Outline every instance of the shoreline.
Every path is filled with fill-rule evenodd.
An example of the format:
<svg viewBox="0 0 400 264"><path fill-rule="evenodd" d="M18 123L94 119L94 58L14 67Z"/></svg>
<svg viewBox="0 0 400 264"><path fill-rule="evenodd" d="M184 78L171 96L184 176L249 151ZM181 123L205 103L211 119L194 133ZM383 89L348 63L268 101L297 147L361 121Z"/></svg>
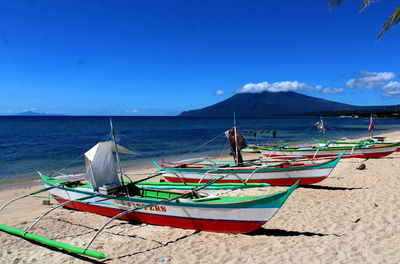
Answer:
<svg viewBox="0 0 400 264"><path fill-rule="evenodd" d="M153 158L149 157L135 159L124 161L122 165L125 171L130 173L136 171L149 171L153 168L156 172L157 171L156 167L153 165L152 160L160 161L162 160L171 161L175 161L183 159L198 158L202 157L205 158L225 158L229 157L229 154L225 153L222 155L221 151L216 150L212 150L208 152L191 153L187 158L183 158L186 154L176 154L162 157L162 156L157 157ZM27 178L19 180L11 181L10 180L0 181L0 191L10 189L24 188L25 187L41 185L39 177L35 178ZM390 138L391 134L395 134L400 131L400 130L392 129L394 130L386 130L374 136L384 136L394 140L396 139L400 141L400 136ZM362 140L371 136L365 136L365 132L364 135L360 135L354 138L350 138L350 140ZM294 144L297 143L314 142L312 141L301 141L290 142ZM72 172L76 170L76 168L71 168ZM85 171L79 172L81 173Z"/></svg>
<svg viewBox="0 0 400 264"><path fill-rule="evenodd" d="M4 182L0 183L0 192L6 190L19 189L23 189L28 187L32 187L36 186L41 185L43 184L41 180L39 179L31 179L27 180L12 182Z"/></svg>
<svg viewBox="0 0 400 264"><path fill-rule="evenodd" d="M400 205L398 195L400 191L400 178L397 174L400 170L400 153L396 152L386 157L375 159L342 159L328 178L318 184L300 187L296 190L274 217L261 228L249 234L231 234L204 232L152 225L131 223L121 220L115 220L96 240L90 248L106 253L107 258L103 263L244 263L284 263L400 263ZM85 245L99 227L109 219L99 215L60 208L45 217L32 232L55 240L80 246ZM6 263L15 263L19 262L51 264L55 262L80 263L90 263L92 259L78 258L70 254L40 246L15 236L0 232L0 258ZM26 198L16 202L3 210L0 215L0 223L21 229L25 229L39 216L58 204L54 201L44 204L41 199ZM268 187L268 191L263 188L228 191L220 191L215 194L227 196L254 196L261 195L270 190L274 191L286 189L281 187ZM0 191L0 205L13 198L40 189L37 185L28 187ZM400 131L390 133L383 133L379 136L399 138ZM367 167L363 170L357 169L360 163L364 163Z"/></svg>

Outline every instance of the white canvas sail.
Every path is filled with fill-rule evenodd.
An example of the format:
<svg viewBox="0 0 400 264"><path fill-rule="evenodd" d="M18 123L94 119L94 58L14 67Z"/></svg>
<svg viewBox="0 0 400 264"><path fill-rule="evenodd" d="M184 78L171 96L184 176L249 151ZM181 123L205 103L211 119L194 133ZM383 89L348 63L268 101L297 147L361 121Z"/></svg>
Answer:
<svg viewBox="0 0 400 264"><path fill-rule="evenodd" d="M93 147L85 153L86 171L87 176L91 185L93 189L97 191L99 187L105 184L109 184L117 186L121 186L121 183L118 177L116 166L112 152L115 152L115 144L111 141L107 141L105 142L100 142ZM127 154L134 154L133 152L117 144L118 153Z"/></svg>

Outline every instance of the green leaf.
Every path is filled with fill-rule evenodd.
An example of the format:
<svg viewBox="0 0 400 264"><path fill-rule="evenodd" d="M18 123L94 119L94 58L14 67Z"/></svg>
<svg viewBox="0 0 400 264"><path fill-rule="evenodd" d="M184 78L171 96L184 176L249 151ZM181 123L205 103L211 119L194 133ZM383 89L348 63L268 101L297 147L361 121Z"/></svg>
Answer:
<svg viewBox="0 0 400 264"><path fill-rule="evenodd" d="M382 35L392 27L398 25L400 21L400 5L389 18L386 22L382 28L382 29L377 39L378 40L380 39Z"/></svg>
<svg viewBox="0 0 400 264"><path fill-rule="evenodd" d="M340 6L342 2L342 0L331 0L329 1L330 3L330 8L334 8Z"/></svg>
<svg viewBox="0 0 400 264"><path fill-rule="evenodd" d="M376 2L373 0L364 0L360 9L360 11L362 11L367 7L373 2Z"/></svg>

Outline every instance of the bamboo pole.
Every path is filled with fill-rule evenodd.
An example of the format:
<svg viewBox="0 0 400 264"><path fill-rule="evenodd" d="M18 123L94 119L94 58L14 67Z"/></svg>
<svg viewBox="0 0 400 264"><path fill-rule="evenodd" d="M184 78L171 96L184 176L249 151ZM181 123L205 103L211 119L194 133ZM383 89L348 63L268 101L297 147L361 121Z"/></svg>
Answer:
<svg viewBox="0 0 400 264"><path fill-rule="evenodd" d="M98 259L105 259L106 257L103 253L96 251L77 247L61 242L52 240L35 234L29 233L25 233L25 231L0 224L0 230L1 230L10 234L11 234L25 238L29 240L35 241L45 245L51 246L51 247L63 249L76 254L83 255L84 255Z"/></svg>
<svg viewBox="0 0 400 264"><path fill-rule="evenodd" d="M122 169L121 162L120 162L118 150L117 145L115 138L115 131L112 122L111 118L110 117L110 121L111 133L115 149L116 156L117 162L119 168L120 174L120 180L123 187L124 185L123 174Z"/></svg>
<svg viewBox="0 0 400 264"><path fill-rule="evenodd" d="M226 176L222 176L222 177L216 179L196 188L193 188L192 191L183 194L172 198L166 199L153 203L138 207L133 208L129 210L124 211L113 217L100 227L96 233L89 242L86 247L84 251L85 252L90 246L96 238L105 227L114 220L120 217L129 213L131 213L138 210L150 207L157 205L164 204L173 201L180 199L178 198L183 198L194 194L198 191L207 187L211 185L225 177Z"/></svg>

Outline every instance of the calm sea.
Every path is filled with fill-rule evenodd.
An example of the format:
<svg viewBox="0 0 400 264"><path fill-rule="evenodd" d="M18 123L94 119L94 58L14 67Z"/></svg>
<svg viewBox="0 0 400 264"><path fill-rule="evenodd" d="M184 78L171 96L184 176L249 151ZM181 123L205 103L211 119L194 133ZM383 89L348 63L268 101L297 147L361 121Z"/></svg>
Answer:
<svg viewBox="0 0 400 264"><path fill-rule="evenodd" d="M110 134L109 117L22 117L0 116L0 183L26 180L38 178L36 171L40 170L47 173L54 171L60 171L64 173L84 172L84 158L83 154L99 141L107 140ZM230 150L223 132L234 126L231 118L165 117L112 117L113 123L118 134L117 138L119 143L138 154L134 156L122 156L123 166L132 168L136 167L151 166L151 160L179 160L226 153ZM320 119L313 117L298 117L242 118L238 117L237 122L239 128L250 143L259 143L272 142L272 133L258 134L256 138L251 133L254 129L261 130L276 130L277 142L298 141L308 141L312 138L323 138L314 125ZM351 119L325 118L324 122L327 129L327 135L332 138L368 136L369 119ZM395 119L374 119L376 134L400 129L400 119Z"/></svg>

